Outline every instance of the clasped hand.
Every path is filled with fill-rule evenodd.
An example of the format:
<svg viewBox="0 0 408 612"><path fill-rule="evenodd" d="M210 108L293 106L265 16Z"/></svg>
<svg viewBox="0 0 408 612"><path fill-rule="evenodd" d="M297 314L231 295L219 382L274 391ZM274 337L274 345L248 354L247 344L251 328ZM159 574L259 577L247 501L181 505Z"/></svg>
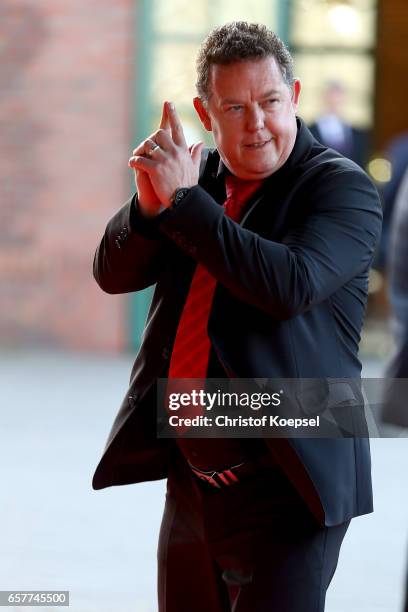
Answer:
<svg viewBox="0 0 408 612"><path fill-rule="evenodd" d="M189 148L186 142L182 126L173 103L164 102L162 116L159 129L152 134L134 150L128 164L135 172L135 180L140 210L145 216L154 216L171 205L171 200L176 190L182 187L192 187L198 183L201 152L204 145L202 142L196 143Z"/></svg>

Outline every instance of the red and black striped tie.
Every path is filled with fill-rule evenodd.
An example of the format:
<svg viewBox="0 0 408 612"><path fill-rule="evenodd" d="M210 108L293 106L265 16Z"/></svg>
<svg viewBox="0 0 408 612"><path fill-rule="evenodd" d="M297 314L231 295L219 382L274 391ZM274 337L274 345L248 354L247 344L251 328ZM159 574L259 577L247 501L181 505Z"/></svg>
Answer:
<svg viewBox="0 0 408 612"><path fill-rule="evenodd" d="M217 281L202 264L198 264L194 274L178 327L171 357L168 378L185 378L202 379L206 377L211 346L207 331L208 321ZM239 221L245 204L249 198L259 187L262 181L246 181L228 174L225 182L227 198L224 204L225 214L235 221Z"/></svg>

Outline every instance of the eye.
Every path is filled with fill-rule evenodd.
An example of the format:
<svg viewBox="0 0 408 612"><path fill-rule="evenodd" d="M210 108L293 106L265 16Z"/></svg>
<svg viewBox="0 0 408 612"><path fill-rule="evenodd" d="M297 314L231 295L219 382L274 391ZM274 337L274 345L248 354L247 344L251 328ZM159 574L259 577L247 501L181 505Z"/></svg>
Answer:
<svg viewBox="0 0 408 612"><path fill-rule="evenodd" d="M279 99L277 98L270 98L272 99L267 99L264 103L265 106L270 107L276 105L279 101Z"/></svg>
<svg viewBox="0 0 408 612"><path fill-rule="evenodd" d="M229 112L238 112L242 110L243 106L241 105L232 105L226 109L228 113Z"/></svg>

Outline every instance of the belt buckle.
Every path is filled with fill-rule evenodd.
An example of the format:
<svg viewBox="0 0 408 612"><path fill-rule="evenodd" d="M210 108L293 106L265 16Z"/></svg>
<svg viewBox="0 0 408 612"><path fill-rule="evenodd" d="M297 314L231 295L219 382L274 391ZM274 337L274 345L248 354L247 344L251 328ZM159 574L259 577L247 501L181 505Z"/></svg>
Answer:
<svg viewBox="0 0 408 612"><path fill-rule="evenodd" d="M244 462L235 466L229 468L220 472L216 471L208 471L208 472L195 468L189 461L189 466L197 477L207 482L212 486L219 489L239 482L239 478L234 474L232 470L236 467L242 466Z"/></svg>
<svg viewBox="0 0 408 612"><path fill-rule="evenodd" d="M206 481L207 482L214 487L221 489L222 487L217 482L214 478L215 475L217 475L217 472L207 473L196 470L198 469L192 468L193 472L202 480Z"/></svg>

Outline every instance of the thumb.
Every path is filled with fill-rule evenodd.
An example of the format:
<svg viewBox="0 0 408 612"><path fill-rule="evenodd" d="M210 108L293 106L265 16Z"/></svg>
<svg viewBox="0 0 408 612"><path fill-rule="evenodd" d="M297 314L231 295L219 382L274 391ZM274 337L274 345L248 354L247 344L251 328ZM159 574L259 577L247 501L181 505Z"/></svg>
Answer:
<svg viewBox="0 0 408 612"><path fill-rule="evenodd" d="M192 160L195 165L199 165L199 164L201 160L201 154L204 147L204 143L202 142L197 142L199 143L194 143L190 148L190 152Z"/></svg>

